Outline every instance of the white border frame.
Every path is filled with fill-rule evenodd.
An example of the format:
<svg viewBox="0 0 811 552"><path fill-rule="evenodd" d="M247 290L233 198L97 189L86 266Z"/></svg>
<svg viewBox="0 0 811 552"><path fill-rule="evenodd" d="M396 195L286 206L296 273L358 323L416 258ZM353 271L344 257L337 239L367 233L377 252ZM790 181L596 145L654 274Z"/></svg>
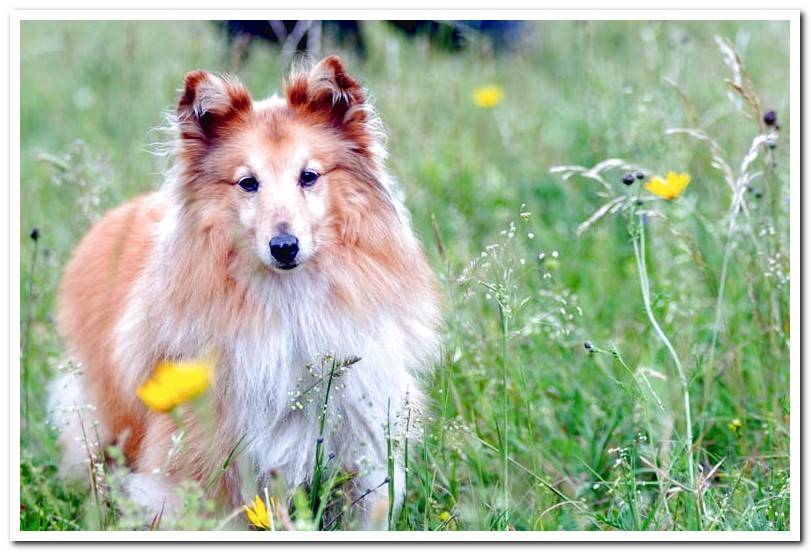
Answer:
<svg viewBox="0 0 811 552"><path fill-rule="evenodd" d="M9 165L10 169L9 265L10 315L8 346L10 373L9 519L11 541L219 541L434 541L457 542L507 541L714 541L800 541L801 471L800 459L801 437L800 349L802 330L800 297L801 263L800 84L800 10L524 10L495 11L485 10L296 10L17 10L9 17L10 57ZM331 19L404 19L425 18L427 12L434 19L629 20L785 20L790 22L790 261L791 273L790 296L790 371L790 394L792 413L790 432L790 466L791 480L790 531L782 532L664 532L529 531L511 532L467 531L459 532L322 532L174 531L152 532L128 531L36 532L19 530L20 479L19 474L20 446L20 294L20 29L22 20L216 20L231 17L235 11L245 18L267 18L282 15L287 19L304 18Z"/></svg>

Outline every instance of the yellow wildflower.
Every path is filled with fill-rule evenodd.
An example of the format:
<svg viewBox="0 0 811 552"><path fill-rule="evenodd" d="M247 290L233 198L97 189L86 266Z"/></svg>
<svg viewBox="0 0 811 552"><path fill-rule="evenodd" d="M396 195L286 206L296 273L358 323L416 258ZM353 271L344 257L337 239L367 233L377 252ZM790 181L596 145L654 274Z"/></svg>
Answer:
<svg viewBox="0 0 811 552"><path fill-rule="evenodd" d="M661 177L654 177L645 185L645 189L658 196L668 200L676 199L687 187L692 179L688 173L677 173L670 171L663 180Z"/></svg>
<svg viewBox="0 0 811 552"><path fill-rule="evenodd" d="M137 391L137 395L150 409L160 412L168 412L180 404L189 401L202 393L208 388L214 369L214 361L209 359L181 361L162 361L157 364L152 375Z"/></svg>
<svg viewBox="0 0 811 552"><path fill-rule="evenodd" d="M473 92L472 98L475 105L481 108L490 109L496 106L502 101L504 94L503 89L497 85L490 85L476 88Z"/></svg>
<svg viewBox="0 0 811 552"><path fill-rule="evenodd" d="M252 506L245 505L243 508L248 519L252 526L258 529L271 530L271 521L269 511L265 503L261 500L259 496L255 496Z"/></svg>
<svg viewBox="0 0 811 552"><path fill-rule="evenodd" d="M440 521L445 522L449 521L451 517L451 516L450 512L446 511L444 511L440 513L438 517L439 517Z"/></svg>
<svg viewBox="0 0 811 552"><path fill-rule="evenodd" d="M742 425L741 419L735 418L728 425L728 429L733 432L736 433L741 429Z"/></svg>

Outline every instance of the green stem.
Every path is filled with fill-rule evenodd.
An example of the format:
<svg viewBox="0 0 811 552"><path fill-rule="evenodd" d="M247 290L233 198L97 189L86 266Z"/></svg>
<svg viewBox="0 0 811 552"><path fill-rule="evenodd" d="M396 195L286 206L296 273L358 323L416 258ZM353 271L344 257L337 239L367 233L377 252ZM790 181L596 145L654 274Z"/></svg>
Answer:
<svg viewBox="0 0 811 552"><path fill-rule="evenodd" d="M730 222L728 227L727 238L724 250L724 254L716 301L715 314L708 360L705 365L704 378L704 383L703 404L705 408L709 399L711 388L713 366L715 353L722 316L723 299L724 295L729 262L731 255L734 233L737 217L743 195L744 186L740 186L733 198L730 213Z"/></svg>
<svg viewBox="0 0 811 552"><path fill-rule="evenodd" d="M644 225L640 216L637 224L638 234L634 236L633 243L645 311L652 327L669 352L676 367L682 390L685 415L685 433L687 441L688 465L690 488L695 491L695 479L694 470L692 424L689 387L688 381L682 365L674 348L670 341L659 325L652 311L650 300L650 287L645 259L645 240Z"/></svg>
<svg viewBox="0 0 811 552"><path fill-rule="evenodd" d="M501 324L502 336L501 350L503 373L503 423L502 440L503 488L504 525L505 529L509 524L510 519L509 500L509 460L508 437L508 383L508 320L500 301L499 304L499 311Z"/></svg>
<svg viewBox="0 0 811 552"><path fill-rule="evenodd" d="M23 403L26 437L28 436L29 420L29 371L28 366L31 320L32 320L33 284L37 258L38 254L38 240L34 240L34 249L32 255L31 266L29 274L27 290L26 319L26 323L24 335L24 342L22 347L23 355L22 369L23 391L24 392Z"/></svg>
<svg viewBox="0 0 811 552"><path fill-rule="evenodd" d="M328 403L336 365L336 359L333 357L327 385L319 423L319 436L316 443L315 461L313 478L311 486L310 504L310 508L314 516L317 516L319 511L319 499L321 492L321 483L323 468L323 444L326 415L328 408ZM320 519L316 519L316 524L320 523Z"/></svg>
<svg viewBox="0 0 811 552"><path fill-rule="evenodd" d="M394 494L395 490L394 483L394 463L392 442L391 433L390 404L390 397L387 403L387 465L388 514L388 530L393 531L393 512L395 499Z"/></svg>
<svg viewBox="0 0 811 552"><path fill-rule="evenodd" d="M409 471L409 443L408 439L410 428L411 408L409 408L407 412L406 425L404 439L404 483L403 487L404 493L408 491Z"/></svg>

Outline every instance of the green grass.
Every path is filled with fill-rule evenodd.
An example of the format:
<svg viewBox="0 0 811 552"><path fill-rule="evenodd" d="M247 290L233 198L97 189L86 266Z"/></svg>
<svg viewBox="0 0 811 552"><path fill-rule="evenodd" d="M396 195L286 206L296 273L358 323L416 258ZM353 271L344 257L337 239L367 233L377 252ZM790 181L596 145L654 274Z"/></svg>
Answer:
<svg viewBox="0 0 811 552"><path fill-rule="evenodd" d="M521 530L789 530L788 153L788 22L551 22L534 25L528 43L515 55L493 56L486 44L476 44L459 54L448 54L420 40L407 40L378 24L367 27L370 56L364 61L339 51L372 92L389 134L390 170L402 184L415 225L444 288L446 312L442 357L428 386L431 402L422 442L408 442L408 495L394 527L400 530L516 529ZM45 424L45 387L64 355L53 321L60 271L92 219L123 200L159 185L161 165L148 151L163 111L171 108L185 72L194 68L228 70L226 43L211 23L27 22L22 24L21 123L21 284L24 386L29 410L21 413L21 530L62 530L133 527L124 515L98 516L87 485L66 485L57 478L55 433ZM783 131L776 149L762 148L748 173L757 174L744 194L748 214L736 213L733 232L729 232L732 195L706 143L685 135L666 135L666 128L699 127L716 140L736 175L759 128L748 105L723 80L732 76L713 38L717 34L735 43L764 107L776 108ZM555 165L591 165L615 157L658 174L673 170L692 174L692 184L678 200L634 204L639 184L625 188L621 169L603 173L610 190L587 178L549 172ZM274 49L259 44L237 74L258 97L276 91L286 70ZM218 527L228 516L198 497L196 509L176 525L181 528ZM478 109L471 101L472 89L491 82L504 88L504 100L492 110ZM627 195L626 210L608 215L578 236L576 228L609 198ZM323 500L310 496L293 500L294 520ZM33 226L42 232L37 244L28 237ZM344 476L324 474L324 481L341 482ZM649 283L649 310L642 296ZM246 527L240 515L232 526Z"/></svg>

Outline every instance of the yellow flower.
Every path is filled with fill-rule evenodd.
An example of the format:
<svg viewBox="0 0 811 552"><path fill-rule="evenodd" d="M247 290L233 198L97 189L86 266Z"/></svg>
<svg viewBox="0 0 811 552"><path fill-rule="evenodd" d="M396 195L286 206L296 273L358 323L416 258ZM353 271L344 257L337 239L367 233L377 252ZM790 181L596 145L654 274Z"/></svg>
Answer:
<svg viewBox="0 0 811 552"><path fill-rule="evenodd" d="M251 525L258 529L263 529L267 530L271 529L271 523L270 514L264 502L260 498L260 497L256 495L252 506L242 506Z"/></svg>
<svg viewBox="0 0 811 552"><path fill-rule="evenodd" d="M439 517L440 521L445 522L446 522L451 518L451 514L447 511L444 511L440 513L438 517Z"/></svg>
<svg viewBox="0 0 811 552"><path fill-rule="evenodd" d="M670 200L674 199L680 195L687 187L692 179L688 173L676 173L671 171L667 173L665 179L658 177L654 177L644 186L647 190L656 195L665 199Z"/></svg>
<svg viewBox="0 0 811 552"><path fill-rule="evenodd" d="M162 361L157 364L152 375L137 391L137 395L150 409L160 412L168 412L180 404L189 401L205 391L208 387L214 370L215 362L211 359L201 359L203 360L179 361Z"/></svg>
<svg viewBox="0 0 811 552"><path fill-rule="evenodd" d="M742 425L741 419L735 418L728 425L728 429L733 432L736 433L741 429Z"/></svg>
<svg viewBox="0 0 811 552"><path fill-rule="evenodd" d="M497 85L490 85L476 88L473 92L472 96L474 104L480 108L489 109L493 108L502 101L504 94L503 89Z"/></svg>

